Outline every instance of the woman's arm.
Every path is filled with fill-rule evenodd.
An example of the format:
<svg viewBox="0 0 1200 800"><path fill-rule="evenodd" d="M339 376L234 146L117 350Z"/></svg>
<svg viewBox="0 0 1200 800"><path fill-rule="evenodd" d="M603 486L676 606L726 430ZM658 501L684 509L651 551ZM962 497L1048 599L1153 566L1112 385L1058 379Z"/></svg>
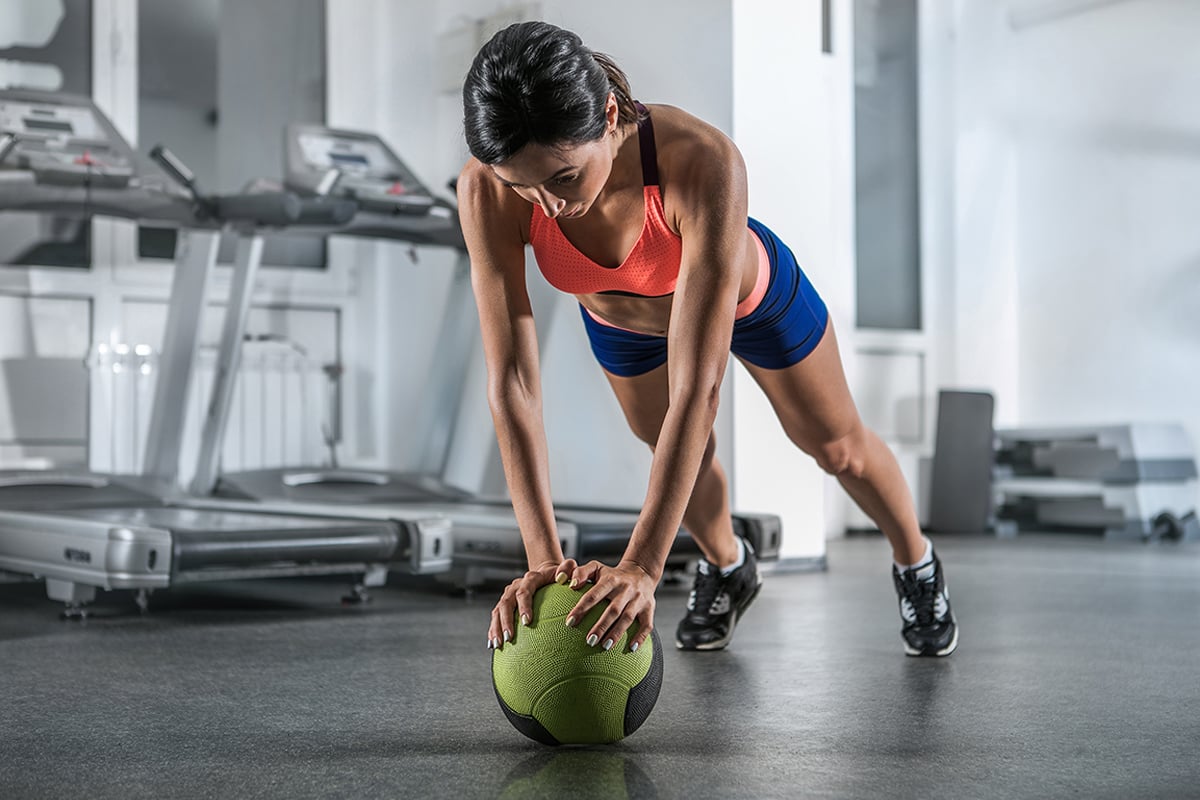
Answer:
<svg viewBox="0 0 1200 800"><path fill-rule="evenodd" d="M471 280L477 304L488 374L487 393L507 482L526 551L530 572L507 588L494 612L488 643L508 640L515 609L527 620L532 616L532 592L565 571L569 578L575 563L564 561L551 501L547 445L544 431L536 333L525 281L525 256L519 214L530 209L526 202L506 196L487 168L472 160L464 169L458 181L459 212L471 262Z"/></svg>
<svg viewBox="0 0 1200 800"><path fill-rule="evenodd" d="M698 142L689 142L686 160L664 170L664 192L683 241L682 261L672 305L668 339L669 406L654 451L645 503L623 558L615 570L607 571L589 563L576 572L577 578L595 580L596 585L575 607L584 613L602 599L609 599L609 608L590 632L600 641L617 640L635 619L640 625L634 642L640 645L649 631L644 629L654 606L644 600L646 584L657 585L695 483L717 411L720 388L728 359L741 276L747 252L747 189L744 163L735 146L720 132L710 128L700 132Z"/></svg>

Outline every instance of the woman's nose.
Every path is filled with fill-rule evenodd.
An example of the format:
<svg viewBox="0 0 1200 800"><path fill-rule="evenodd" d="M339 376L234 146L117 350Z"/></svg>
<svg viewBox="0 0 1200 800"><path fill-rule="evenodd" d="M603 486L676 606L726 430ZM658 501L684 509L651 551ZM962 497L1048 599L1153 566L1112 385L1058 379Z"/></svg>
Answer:
<svg viewBox="0 0 1200 800"><path fill-rule="evenodd" d="M538 199L544 213L547 218L555 218L565 209L566 201L557 197L550 193L542 190L538 195Z"/></svg>

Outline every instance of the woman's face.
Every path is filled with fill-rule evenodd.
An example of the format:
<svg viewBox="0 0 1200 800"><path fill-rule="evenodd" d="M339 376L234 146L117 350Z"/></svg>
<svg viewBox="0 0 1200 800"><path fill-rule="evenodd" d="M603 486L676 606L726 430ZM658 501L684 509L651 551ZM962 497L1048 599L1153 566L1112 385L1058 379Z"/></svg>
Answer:
<svg viewBox="0 0 1200 800"><path fill-rule="evenodd" d="M501 182L526 200L541 207L546 217L570 219L586 213L604 187L612 170L613 154L609 136L599 140L557 149L531 143L506 161L493 166L493 172Z"/></svg>
<svg viewBox="0 0 1200 800"><path fill-rule="evenodd" d="M619 137L614 136L617 127L618 107L614 96L610 93L605 110L607 123L605 135L594 141L562 147L529 144L509 159L492 167L497 178L523 198L540 207L548 218L575 218L583 215L590 209L608 181L619 144Z"/></svg>

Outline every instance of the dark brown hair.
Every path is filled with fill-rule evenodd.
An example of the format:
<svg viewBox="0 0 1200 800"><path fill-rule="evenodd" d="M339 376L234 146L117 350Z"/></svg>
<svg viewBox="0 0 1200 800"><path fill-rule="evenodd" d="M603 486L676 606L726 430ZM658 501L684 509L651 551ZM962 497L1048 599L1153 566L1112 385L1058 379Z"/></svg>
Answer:
<svg viewBox="0 0 1200 800"><path fill-rule="evenodd" d="M476 55L463 86L464 130L470 153L486 165L502 163L530 143L552 146L574 145L603 137L606 125L604 110L610 91L619 105L619 124L635 123L640 116L625 75L609 56L587 49L578 35L548 23L537 21L513 24L497 33Z"/></svg>

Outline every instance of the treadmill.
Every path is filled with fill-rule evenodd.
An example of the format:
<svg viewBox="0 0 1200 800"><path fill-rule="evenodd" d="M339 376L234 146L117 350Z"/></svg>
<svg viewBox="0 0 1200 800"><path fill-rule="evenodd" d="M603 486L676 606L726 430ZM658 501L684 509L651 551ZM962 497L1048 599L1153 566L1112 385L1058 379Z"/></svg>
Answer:
<svg viewBox="0 0 1200 800"><path fill-rule="evenodd" d="M271 577L343 574L356 577L354 598L365 599L366 587L382 585L391 567L425 574L450 567L450 526L445 517L413 515L402 521L350 519L327 510L306 514L227 509L191 504L177 490L179 453L207 283L214 266L221 230L239 231L238 263L252 261L262 252L258 229L300 223L337 225L354 213L353 204L280 192L215 196L202 194L190 172L165 149L154 150L158 168L138 156L89 97L40 91L0 90L0 211L35 211L82 218L109 216L180 228L167 327L151 416L145 475L119 476L84 471L0 471L0 574L45 579L48 596L67 605L67 616L83 617L97 589L132 589L144 611L151 591L189 582Z"/></svg>
<svg viewBox="0 0 1200 800"><path fill-rule="evenodd" d="M373 133L335 129L313 124L293 124L285 129L285 186L305 198L343 198L355 201L359 210L349 222L330 233L452 248L457 256L449 303L438 335L439 359L430 381L430 397L451 399L450 403L430 403L412 428L424 436L419 462L430 471L409 473L331 468L270 469L221 475L217 461L224 435L224 411L208 419L191 493L264 504L273 509L310 510L313 504L342 503L354 505L353 515L388 519L399 512L444 515L453 522L453 570L447 575L467 588L490 578L508 578L525 571L526 557L515 515L508 500L483 500L445 482L443 477L476 332L474 302L469 280L469 263L455 208L432 193L382 139ZM638 518L637 509L555 505L563 555L581 561L618 557L624 550ZM782 527L777 515L734 514L734 529L749 539L762 560L778 559ZM214 387L214 408L220 396L231 397L242 343L246 310L231 302L228 309L242 315L242 326L222 341L218 359L228 380ZM667 567L680 570L700 554L687 532L680 528ZM253 273L235 274L232 292L240 296L253 281Z"/></svg>

